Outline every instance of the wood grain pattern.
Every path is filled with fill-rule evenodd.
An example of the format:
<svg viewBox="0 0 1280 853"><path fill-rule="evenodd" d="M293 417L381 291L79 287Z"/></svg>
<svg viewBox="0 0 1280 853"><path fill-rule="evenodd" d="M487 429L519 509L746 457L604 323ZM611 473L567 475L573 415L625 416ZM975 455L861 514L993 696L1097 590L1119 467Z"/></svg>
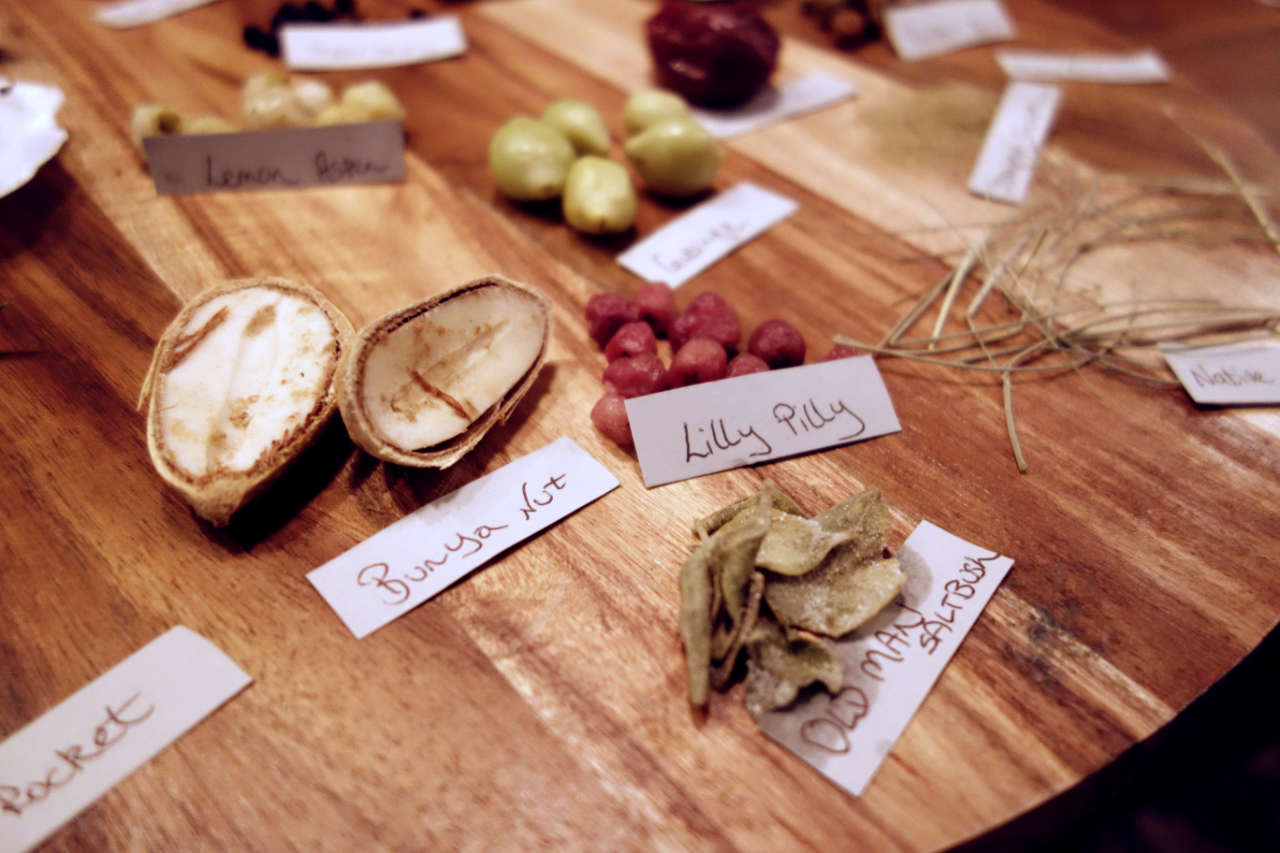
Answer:
<svg viewBox="0 0 1280 853"><path fill-rule="evenodd" d="M1173 717L1273 628L1280 605L1274 513L1280 421L1272 410L1196 409L1180 390L1157 390L1098 372L1018 384L1018 420L1033 472L1021 477L1009 459L997 385L902 362L880 362L904 431L871 442L645 491L635 460L589 426L604 360L586 336L581 307L592 293L640 286L613 261L627 240L583 240L550 213L516 207L496 195L483 161L488 135L505 118L568 95L596 102L619 137L622 97L648 77L637 26L653 4L547 0L445 6L462 17L471 46L461 60L377 72L408 104L409 179L401 186L157 199L126 134L131 107L148 100L235 116L241 79L273 64L242 47L235 9L221 3L134 31L107 31L89 19L92 2L52 2L0 6L1 74L62 85L69 143L28 185L0 201L0 501L0 737L12 732L175 623L205 634L256 678L251 688L138 771L51 839L48 850L217 849L821 849L942 848L999 824L1083 778ZM225 277L282 274L323 290L356 324L490 271L539 287L553 300L557 323L547 368L516 414L455 467L441 472L386 467L355 451L338 422L287 476L222 531L204 527L150 469L136 397L155 342L184 299ZM1016 566L862 798L849 797L757 731L736 694L715 697L705 719L689 713L676 623L676 580L690 519L751 491L767 476L816 511L867 485L883 489L893 510L895 546L923 518L1015 558ZM824 69L857 82L859 100L732 141L718 187L749 178L800 200L800 213L701 275L677 299L714 289L734 301L749 324L781 313L821 352L834 332L875 340L945 268L937 261L902 264L900 257L955 247L919 225L987 218L998 209L963 193L971 157L894 158L858 120L866 111L899 103L911 87L951 80L994 92L1002 83L988 47L908 66L876 44L851 57L822 48L789 3L768 6L790 32L782 75ZM351 638L303 575L408 512L565 434L616 473L623 486L362 642ZM1216 102L1231 85L1229 56L1195 65L1204 48L1162 0L1148 0L1178 74L1169 88L1071 86L1054 134L1055 156L1070 169L1213 175L1212 165L1161 111L1170 103L1260 181L1280 177L1273 127L1244 120ZM1258 246L1199 252L1156 244L1108 258L1089 273L1112 287L1219 293L1276 305L1280 262ZM1025 44L1075 49L1136 47L1139 27L1050 0L1009 2ZM1218 23L1243 41L1269 24L1265 7L1238 1ZM637 231L646 235L680 211L643 198ZM403 16L407 4L361 2L370 15ZM369 75L326 74L336 84Z"/></svg>

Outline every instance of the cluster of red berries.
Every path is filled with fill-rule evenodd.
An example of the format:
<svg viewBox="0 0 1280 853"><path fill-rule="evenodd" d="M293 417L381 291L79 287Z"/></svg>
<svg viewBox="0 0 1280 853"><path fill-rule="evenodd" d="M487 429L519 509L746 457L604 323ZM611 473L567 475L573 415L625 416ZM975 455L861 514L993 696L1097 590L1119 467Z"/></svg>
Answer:
<svg viewBox="0 0 1280 853"><path fill-rule="evenodd" d="M738 353L742 327L735 308L719 295L708 291L698 295L683 312L677 313L673 292L664 282L647 283L631 300L618 293L598 293L588 301L585 311L590 337L603 348L608 363L603 375L605 394L591 410L591 420L601 432L620 446L629 447L633 442L624 401L629 398L693 384L803 364L806 350L804 338L788 321L774 318L759 324L750 336L746 350ZM854 348L838 345L819 360L823 361L862 354ZM668 338L673 354L669 367L664 364L657 351L657 338Z"/></svg>

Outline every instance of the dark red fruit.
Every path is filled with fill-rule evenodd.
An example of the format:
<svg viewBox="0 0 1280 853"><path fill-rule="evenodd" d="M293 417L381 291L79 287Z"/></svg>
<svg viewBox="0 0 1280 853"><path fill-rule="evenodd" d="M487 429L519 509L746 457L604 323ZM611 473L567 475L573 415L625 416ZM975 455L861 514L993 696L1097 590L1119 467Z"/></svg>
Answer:
<svg viewBox="0 0 1280 853"><path fill-rule="evenodd" d="M740 353L727 363L726 377L733 377L768 371L770 367L763 359L750 353Z"/></svg>
<svg viewBox="0 0 1280 853"><path fill-rule="evenodd" d="M806 348L803 336L789 323L780 319L770 319L759 325L752 334L748 343L748 352L762 359L772 368L782 368L803 364Z"/></svg>
<svg viewBox="0 0 1280 853"><path fill-rule="evenodd" d="M623 324L609 340L604 352L608 361L611 362L623 357L629 357L647 353L656 354L657 348L655 335L648 323L641 321L634 321Z"/></svg>
<svg viewBox="0 0 1280 853"><path fill-rule="evenodd" d="M676 388L698 383L717 380L725 377L727 366L727 357L724 349L717 341L702 337L696 337L681 346L673 357L671 366L667 371L663 383L665 388Z"/></svg>
<svg viewBox="0 0 1280 853"><path fill-rule="evenodd" d="M736 310L725 300L716 293L706 292L696 297L685 310L672 322L668 335L674 348L678 349L694 337L706 337L719 342L726 350L736 348L741 338L740 322Z"/></svg>
<svg viewBox="0 0 1280 853"><path fill-rule="evenodd" d="M735 105L750 99L766 85L777 64L780 41L775 31L761 15L755 4L747 2L706 4L671 0L646 22L647 41L658 77L663 85L678 92L693 103L715 106Z"/></svg>
<svg viewBox="0 0 1280 853"><path fill-rule="evenodd" d="M639 290L633 299L633 303L641 319L649 323L656 335L665 336L672 321L676 314L674 295L670 287L665 282L651 282Z"/></svg>
<svg viewBox="0 0 1280 853"><path fill-rule="evenodd" d="M591 419L596 428L608 438L623 447L630 447L634 444L623 397L617 394L607 393L594 406L590 414Z"/></svg>
<svg viewBox="0 0 1280 853"><path fill-rule="evenodd" d="M855 347L842 344L835 344L830 351L817 361L823 362L864 355L867 353Z"/></svg>
<svg viewBox="0 0 1280 853"><path fill-rule="evenodd" d="M610 363L604 370L603 381L607 392L617 394L625 398L629 398L648 394L660 389L666 370L660 358L655 354L646 353L641 355L620 358Z"/></svg>
<svg viewBox="0 0 1280 853"><path fill-rule="evenodd" d="M623 296L617 293L601 293L590 297L585 308L585 315L590 336L601 348L607 343L620 326L638 319L638 314L634 306Z"/></svg>

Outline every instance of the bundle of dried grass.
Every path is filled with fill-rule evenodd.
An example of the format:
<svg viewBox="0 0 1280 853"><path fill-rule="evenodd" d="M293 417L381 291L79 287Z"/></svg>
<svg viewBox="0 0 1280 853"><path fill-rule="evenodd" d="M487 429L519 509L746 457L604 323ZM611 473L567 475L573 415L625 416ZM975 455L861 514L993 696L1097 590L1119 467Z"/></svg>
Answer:
<svg viewBox="0 0 1280 853"><path fill-rule="evenodd" d="M878 354L999 377L1012 452L1019 471L1028 472L1013 416L1012 393L1015 377L1027 374L1063 373L1091 367L1118 372L1160 385L1178 385L1158 353L1160 344L1205 345L1280 334L1280 307L1236 304L1215 298L1170 294L1106 296L1107 288L1075 274L1092 259L1109 250L1141 243L1160 243L1209 249L1241 244L1261 245L1280 256L1280 233L1267 205L1280 193L1246 182L1225 152L1192 135L1226 176L1223 180L1140 179L1091 174L1050 153L1046 154L1045 200L1005 220L974 226L945 225L959 240L954 254L918 256L904 260L945 260L952 269L923 294L881 341L873 344L837 335L834 341ZM997 293L1006 306L998 321L982 321L997 313L987 299ZM936 306L936 315L929 334L911 334ZM956 309L965 294L969 299L962 312Z"/></svg>

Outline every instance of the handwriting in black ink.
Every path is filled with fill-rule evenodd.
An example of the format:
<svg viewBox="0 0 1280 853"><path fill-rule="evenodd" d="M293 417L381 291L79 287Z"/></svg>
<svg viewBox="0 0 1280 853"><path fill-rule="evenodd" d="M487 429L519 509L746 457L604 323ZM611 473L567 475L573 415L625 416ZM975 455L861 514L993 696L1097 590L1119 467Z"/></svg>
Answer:
<svg viewBox="0 0 1280 853"><path fill-rule="evenodd" d="M790 403L782 402L773 406L773 414L776 422L785 425L793 436L812 431L820 431L840 418L840 425L853 431L836 437L841 441L850 439L862 434L866 428L865 421L855 413L841 400L826 404L827 413L823 412L820 406L810 397L798 410Z"/></svg>
<svg viewBox="0 0 1280 853"><path fill-rule="evenodd" d="M41 778L21 786L0 783L0 813L20 818L25 810L45 799L52 793L68 783L85 769L86 765L99 757L126 736L129 729L143 722L153 714L155 707L126 716L126 712L141 694L136 693L117 708L105 707L106 719L95 728L92 740L95 750L87 752L80 743L52 751L57 760Z"/></svg>
<svg viewBox="0 0 1280 853"><path fill-rule="evenodd" d="M699 436L710 434L710 439L696 438L691 434L688 422L682 422L686 463L696 458L707 458L712 456L718 451L729 450L738 446L746 439L754 439L756 444L748 446L756 448L747 453L748 458L769 456L773 451L771 444L751 425L745 430L736 426L732 429L736 435L731 436L723 418L709 420L706 426L697 426L694 432ZM701 450L694 448L697 443L701 444Z"/></svg>

